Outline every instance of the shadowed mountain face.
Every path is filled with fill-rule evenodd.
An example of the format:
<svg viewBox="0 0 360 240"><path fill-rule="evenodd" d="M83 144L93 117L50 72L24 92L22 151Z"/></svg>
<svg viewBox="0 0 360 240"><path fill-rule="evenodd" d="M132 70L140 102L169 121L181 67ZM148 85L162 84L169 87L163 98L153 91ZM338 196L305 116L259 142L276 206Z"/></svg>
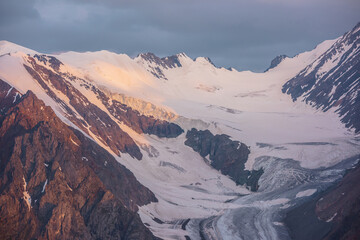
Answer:
<svg viewBox="0 0 360 240"><path fill-rule="evenodd" d="M352 168L336 185L325 191L320 193L313 199L297 207L289 212L284 220L290 231L292 238L296 240L307 239L324 239L328 240L349 239L359 239L360 233L360 188L357 186L360 180L360 164Z"/></svg>
<svg viewBox="0 0 360 240"><path fill-rule="evenodd" d="M304 69L296 76L287 82L283 87L282 91L290 95L294 101L300 98L304 101L317 108L327 111L332 108L336 108L342 120L348 128L354 128L356 132L360 132L360 40L360 22L354 29L343 36L328 50L315 61Z"/></svg>
<svg viewBox="0 0 360 240"><path fill-rule="evenodd" d="M326 235L325 239L355 239L360 236L360 188L358 186L360 179L360 163L355 168L348 172L345 176L334 188L327 192L317 201L315 210L316 214L320 220L325 221L333 220L333 226L330 232Z"/></svg>
<svg viewBox="0 0 360 240"><path fill-rule="evenodd" d="M14 89L4 82L0 81L0 207L0 234L3 239L114 239L154 239L153 235L142 223L136 212L137 207L157 200L151 191L140 184L131 172L121 165L107 152L80 132L65 125L55 114L51 108L44 105L31 91L22 96Z"/></svg>
<svg viewBox="0 0 360 240"><path fill-rule="evenodd" d="M270 65L269 68L267 68L264 72L270 71L269 70L274 68L278 66L282 61L288 57L287 55L280 55L278 56L277 56L272 60Z"/></svg>
<svg viewBox="0 0 360 240"><path fill-rule="evenodd" d="M231 140L228 135L214 135L208 130L202 131L194 128L187 132L185 144L197 152L203 157L209 156L211 166L220 171L225 175L229 176L238 184L248 186L252 191L256 191L258 188L258 181L263 172L263 169L249 171L245 169L245 164L250 153L249 147L240 142Z"/></svg>

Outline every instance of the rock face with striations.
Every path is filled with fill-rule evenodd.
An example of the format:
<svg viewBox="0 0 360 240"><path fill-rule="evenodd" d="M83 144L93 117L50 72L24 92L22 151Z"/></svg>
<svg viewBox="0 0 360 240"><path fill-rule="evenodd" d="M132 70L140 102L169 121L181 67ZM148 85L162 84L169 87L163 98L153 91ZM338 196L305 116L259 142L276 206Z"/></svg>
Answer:
<svg viewBox="0 0 360 240"><path fill-rule="evenodd" d="M118 126L104 111L94 104L89 101L85 96L68 81L66 80L64 75L58 72L52 70L41 65L35 60L37 58L28 57L28 61L30 65L23 65L28 72L39 84L51 98L62 106L66 111L68 119L71 121L83 131L90 135L89 130L104 144L108 146L115 154L120 155L120 152L127 153L136 158L141 160L142 156L140 150L131 137ZM59 92L65 95L69 100L69 105L63 100L58 97L55 92ZM76 115L79 114L80 118Z"/></svg>
<svg viewBox="0 0 360 240"><path fill-rule="evenodd" d="M238 141L233 141L226 135L214 135L208 130L202 131L194 128L187 132L186 137L185 145L190 146L195 151L199 153L204 158L209 155L210 163L215 169L220 170L224 174L229 176L238 184L242 185L246 184L252 191L256 191L258 188L258 181L263 172L263 169L250 171L245 170L245 164L248 159L248 156L250 152L248 146Z"/></svg>
<svg viewBox="0 0 360 240"><path fill-rule="evenodd" d="M317 201L315 210L316 214L320 220L333 223L332 228L326 235L324 239L355 239L360 236L360 188L358 186L360 179L360 163L355 168L348 172L345 176L334 188L327 192Z"/></svg>
<svg viewBox="0 0 360 240"><path fill-rule="evenodd" d="M80 132L64 124L55 114L51 108L44 105L31 91L20 97L20 93L4 82L0 80L0 181L0 236L5 239L155 239L152 233L144 226L136 212L137 207L157 200L152 192L140 184L131 172L116 161L110 154Z"/></svg>
<svg viewBox="0 0 360 240"><path fill-rule="evenodd" d="M287 213L285 220L285 223L289 229L291 237L295 240L309 239L320 240L332 240L359 239L360 233L360 188L358 186L360 179L360 164L358 163L353 169L349 170L339 182L325 191L320 193L313 199L299 206Z"/></svg>
<svg viewBox="0 0 360 240"><path fill-rule="evenodd" d="M111 99L103 92L99 89L94 87L93 86L92 91L99 96L98 97L102 102L112 116L114 116L118 120L131 128L138 133L142 133L155 135L161 138L175 138L184 132L182 128L176 124L164 120L156 119L151 116L142 115L137 111L126 105L121 103L117 100Z"/></svg>
<svg viewBox="0 0 360 240"><path fill-rule="evenodd" d="M340 38L323 54L311 64L304 69L296 76L284 84L282 89L283 93L289 94L295 102L299 99L321 110L326 111L331 109L335 110L341 117L342 122L349 128L353 128L356 132L360 132L360 22L357 26Z"/></svg>
<svg viewBox="0 0 360 240"><path fill-rule="evenodd" d="M288 58L288 56L286 55L280 55L278 56L277 56L272 60L270 65L269 68L264 71L265 72L269 71L269 70L274 68L278 66L284 59Z"/></svg>
<svg viewBox="0 0 360 240"><path fill-rule="evenodd" d="M62 63L54 57L43 55L34 55L34 57L27 56L27 64L23 64L25 68L35 81L37 81L47 94L65 110L66 117L74 124L88 135L93 135L116 154L127 153L139 160L142 160L142 154L139 148L131 137L119 127L118 123L123 123L139 133L152 134L161 137L174 138L184 132L178 125L149 116L142 115L137 111L128 106L110 98L110 96L88 81L74 76L67 72L61 72ZM103 107L95 105L89 100L84 92L89 92L97 98L103 105ZM74 87L74 84L78 84L82 88L83 92ZM62 94L69 100L67 101L58 97Z"/></svg>
<svg viewBox="0 0 360 240"><path fill-rule="evenodd" d="M183 54L179 54L167 57L161 58L152 53L144 53L137 56L137 61L145 63L149 69L147 70L157 78L161 79L168 80L161 69L161 68L166 69L181 67L182 67L181 62L180 64L179 57Z"/></svg>

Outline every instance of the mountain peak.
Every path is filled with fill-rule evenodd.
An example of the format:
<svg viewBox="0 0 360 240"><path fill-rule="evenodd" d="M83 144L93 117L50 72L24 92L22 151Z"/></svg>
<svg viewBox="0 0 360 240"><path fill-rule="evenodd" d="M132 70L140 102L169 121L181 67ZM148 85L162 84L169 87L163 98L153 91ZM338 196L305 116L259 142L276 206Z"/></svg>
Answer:
<svg viewBox="0 0 360 240"><path fill-rule="evenodd" d="M179 59L182 57L187 56L183 53L178 54L161 58L155 55L154 53L149 52L147 53L143 53L139 54L137 58L139 59L139 58L149 63L150 64L154 64L158 66L160 66L166 69L171 68L180 67L182 66Z"/></svg>
<svg viewBox="0 0 360 240"><path fill-rule="evenodd" d="M3 40L1 40L0 43L0 55L6 54L9 53L19 52L23 52L27 54L33 54L37 53L37 52L28 48L23 47L17 44L13 43L9 41Z"/></svg>
<svg viewBox="0 0 360 240"><path fill-rule="evenodd" d="M195 60L195 62L200 62L210 64L215 67L216 67L215 65L209 57L197 57Z"/></svg>
<svg viewBox="0 0 360 240"><path fill-rule="evenodd" d="M353 28L351 32L354 33L360 30L360 22L358 23L357 24L354 28Z"/></svg>
<svg viewBox="0 0 360 240"><path fill-rule="evenodd" d="M286 55L279 55L277 56L272 60L270 65L268 69L265 70L265 72L269 71L269 70L274 68L280 64L284 59L288 58L288 56Z"/></svg>
<svg viewBox="0 0 360 240"><path fill-rule="evenodd" d="M175 55L175 56L180 58L181 57L185 58L189 58L187 54L183 52L181 52Z"/></svg>
<svg viewBox="0 0 360 240"><path fill-rule="evenodd" d="M145 60L149 60L158 61L159 59L163 61L165 61L169 59L173 59L178 58L176 59L183 58L190 58L183 52L177 53L177 54L164 57L159 57L155 54L151 52L145 52L147 53L142 53L138 54L136 58L143 58Z"/></svg>
<svg viewBox="0 0 360 240"><path fill-rule="evenodd" d="M17 45L18 47L18 45L9 41L5 40L0 40L0 47L7 45Z"/></svg>
<svg viewBox="0 0 360 240"><path fill-rule="evenodd" d="M174 68L178 67L182 67L180 60L181 56L187 56L183 54L179 54L161 58L155 55L154 53L149 52L147 53L142 53L138 55L135 59L136 62L143 64L147 68L148 72L149 72L157 78L167 80L163 72L159 67L166 69Z"/></svg>
<svg viewBox="0 0 360 240"><path fill-rule="evenodd" d="M139 57L144 58L148 57L153 58L157 58L157 57L154 53L150 52L145 52L147 53L141 53L136 56Z"/></svg>

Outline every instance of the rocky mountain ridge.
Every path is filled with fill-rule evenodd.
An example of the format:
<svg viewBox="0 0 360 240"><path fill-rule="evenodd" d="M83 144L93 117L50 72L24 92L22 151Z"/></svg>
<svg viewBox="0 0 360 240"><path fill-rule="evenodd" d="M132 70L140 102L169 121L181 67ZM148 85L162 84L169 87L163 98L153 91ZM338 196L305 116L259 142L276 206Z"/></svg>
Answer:
<svg viewBox="0 0 360 240"><path fill-rule="evenodd" d="M132 156L140 160L142 157L140 150L131 137L121 129L114 120L122 122L140 133L154 134L160 137L176 137L184 131L176 124L167 122L163 120L157 120L150 116L141 115L139 112L115 100L111 100L105 93L95 86L87 81L59 71L62 63L54 57L43 55L34 55L34 58L28 55L27 60L28 64L24 64L25 68L32 77L37 81L47 94L62 106L66 112L67 118L83 131L88 134L92 133L113 151L118 155L122 152L127 152ZM82 94L83 93L73 86L74 82L78 82L83 89L89 91L97 97L106 109L102 109L90 102L88 98ZM67 104L55 94L55 91L59 91L67 97L69 104ZM37 62L48 64L48 69Z"/></svg>
<svg viewBox="0 0 360 240"><path fill-rule="evenodd" d="M356 133L360 131L360 116L359 114L360 106L360 23L342 37L328 50L315 61L304 69L296 76L283 85L282 91L290 95L295 102L298 99L324 111L332 109L337 112L347 127L355 129Z"/></svg>
<svg viewBox="0 0 360 240"><path fill-rule="evenodd" d="M288 58L288 56L286 55L278 55L280 56L276 56L271 62L269 68L266 69L265 72L269 71L269 70L274 68L280 64L284 59Z"/></svg>
<svg viewBox="0 0 360 240"><path fill-rule="evenodd" d="M0 234L2 238L41 239L105 239L156 239L142 223L136 212L139 206L152 202L157 200L151 191L140 184L129 170L122 166L106 151L78 131L67 126L55 115L51 108L47 106L30 91L21 97L18 91L0 80L1 113L0 118L0 162L1 166L0 179Z"/></svg>
<svg viewBox="0 0 360 240"><path fill-rule="evenodd" d="M208 157L211 166L221 171L223 174L228 175L237 183L235 184L246 185L252 191L256 191L258 188L258 181L263 171L262 169L249 171L250 170L245 170L245 164L250 153L249 147L242 143L237 141L233 141L226 135L213 135L209 130L201 131L194 128L187 132L185 144L197 152L204 158Z"/></svg>

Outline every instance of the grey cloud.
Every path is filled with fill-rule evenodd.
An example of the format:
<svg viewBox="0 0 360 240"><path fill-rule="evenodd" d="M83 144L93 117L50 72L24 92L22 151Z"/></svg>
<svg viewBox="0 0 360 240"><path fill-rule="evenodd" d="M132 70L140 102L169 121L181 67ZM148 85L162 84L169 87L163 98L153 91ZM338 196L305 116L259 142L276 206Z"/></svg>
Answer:
<svg viewBox="0 0 360 240"><path fill-rule="evenodd" d="M0 37L21 44L39 51L50 52L71 50L80 51L105 49L133 56L141 52L153 52L161 56L169 55L179 52L186 52L190 57L209 56L217 66L232 66L240 70L248 69L259 71L266 69L273 57L280 54L294 55L305 50L309 50L322 41L337 37L353 27L359 20L360 2L353 0L320 0L316 1L304 0L287 1L283 0L226 0L222 1L214 0L184 0L180 1L170 0L140 0L136 1L94 0L63 0L55 1L45 0L29 1L26 15L24 8L20 7L18 0L15 4L0 1L9 9L14 9L12 18L28 19L24 21L18 21L9 26L1 26L0 31Z"/></svg>
<svg viewBox="0 0 360 240"><path fill-rule="evenodd" d="M37 11L34 7L35 0L28 0L24 1L18 0L0 0L0 26L7 24L12 24L22 22L26 20L38 18L39 16L38 12Z"/></svg>

